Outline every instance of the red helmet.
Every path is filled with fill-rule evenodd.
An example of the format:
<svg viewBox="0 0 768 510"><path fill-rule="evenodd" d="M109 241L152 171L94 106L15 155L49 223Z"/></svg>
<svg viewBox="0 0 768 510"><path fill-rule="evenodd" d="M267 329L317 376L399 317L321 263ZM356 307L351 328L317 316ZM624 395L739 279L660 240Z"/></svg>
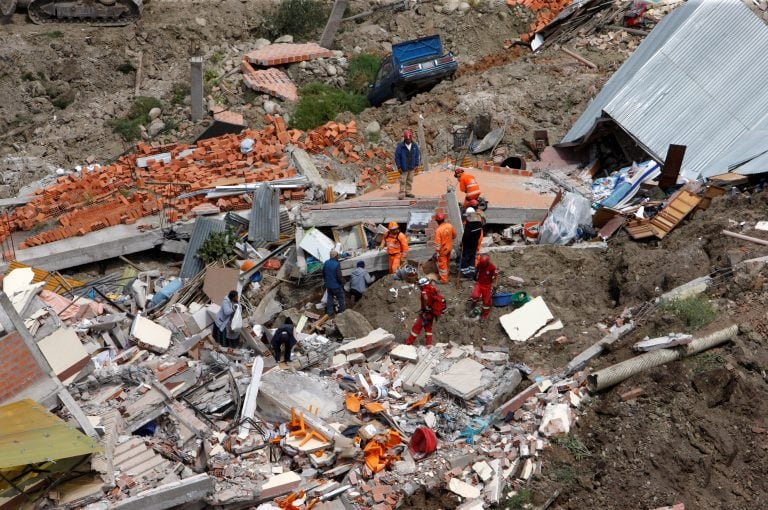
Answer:
<svg viewBox="0 0 768 510"><path fill-rule="evenodd" d="M403 134L403 139L408 141L413 139L413 134L411 130L405 130Z"/></svg>
<svg viewBox="0 0 768 510"><path fill-rule="evenodd" d="M487 266L490 262L490 258L489 256L484 254L479 257L477 265L478 268L483 268Z"/></svg>
<svg viewBox="0 0 768 510"><path fill-rule="evenodd" d="M445 213L441 212L438 212L437 214L436 212L435 219L438 223L439 222L445 221L446 217Z"/></svg>
<svg viewBox="0 0 768 510"><path fill-rule="evenodd" d="M454 174L457 175L462 173L465 171L464 168L460 167L456 167L454 170Z"/></svg>

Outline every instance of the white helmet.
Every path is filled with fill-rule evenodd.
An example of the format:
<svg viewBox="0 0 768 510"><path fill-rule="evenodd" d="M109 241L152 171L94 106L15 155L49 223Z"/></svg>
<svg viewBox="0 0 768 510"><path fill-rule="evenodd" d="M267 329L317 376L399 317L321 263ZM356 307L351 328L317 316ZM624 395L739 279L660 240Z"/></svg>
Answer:
<svg viewBox="0 0 768 510"><path fill-rule="evenodd" d="M429 283L429 279L425 277L423 277L418 280L418 284L420 287L425 285Z"/></svg>
<svg viewBox="0 0 768 510"><path fill-rule="evenodd" d="M474 208L470 207L469 207L465 210L465 214L472 214L476 212Z"/></svg>

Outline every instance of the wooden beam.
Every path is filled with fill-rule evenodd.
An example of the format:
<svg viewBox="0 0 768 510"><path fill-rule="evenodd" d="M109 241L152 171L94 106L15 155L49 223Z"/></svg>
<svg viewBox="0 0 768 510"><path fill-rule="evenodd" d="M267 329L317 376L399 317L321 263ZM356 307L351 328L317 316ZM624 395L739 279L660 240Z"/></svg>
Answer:
<svg viewBox="0 0 768 510"><path fill-rule="evenodd" d="M663 190L667 189L675 185L677 181L687 147L683 145L670 144L668 148L667 154L664 162L659 180L659 187Z"/></svg>

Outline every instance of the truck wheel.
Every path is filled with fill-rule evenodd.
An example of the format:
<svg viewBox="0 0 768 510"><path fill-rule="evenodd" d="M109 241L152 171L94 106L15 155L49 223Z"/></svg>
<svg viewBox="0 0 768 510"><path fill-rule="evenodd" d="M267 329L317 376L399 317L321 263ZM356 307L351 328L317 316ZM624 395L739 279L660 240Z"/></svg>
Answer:
<svg viewBox="0 0 768 510"><path fill-rule="evenodd" d="M395 87L393 90L394 95L399 101L403 103L408 101L409 98L407 93L403 88L399 87Z"/></svg>

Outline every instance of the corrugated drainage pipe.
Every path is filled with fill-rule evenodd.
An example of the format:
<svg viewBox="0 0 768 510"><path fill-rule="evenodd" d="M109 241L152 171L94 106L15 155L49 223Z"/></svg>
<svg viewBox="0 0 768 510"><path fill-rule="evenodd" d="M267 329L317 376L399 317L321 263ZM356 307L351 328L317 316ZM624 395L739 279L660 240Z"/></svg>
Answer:
<svg viewBox="0 0 768 510"><path fill-rule="evenodd" d="M733 325L701 338L696 338L688 345L675 349L662 349L643 354L601 370L590 375L587 380L588 388L593 392L599 391L612 386L644 370L654 367L707 350L731 339L738 333L738 325Z"/></svg>

